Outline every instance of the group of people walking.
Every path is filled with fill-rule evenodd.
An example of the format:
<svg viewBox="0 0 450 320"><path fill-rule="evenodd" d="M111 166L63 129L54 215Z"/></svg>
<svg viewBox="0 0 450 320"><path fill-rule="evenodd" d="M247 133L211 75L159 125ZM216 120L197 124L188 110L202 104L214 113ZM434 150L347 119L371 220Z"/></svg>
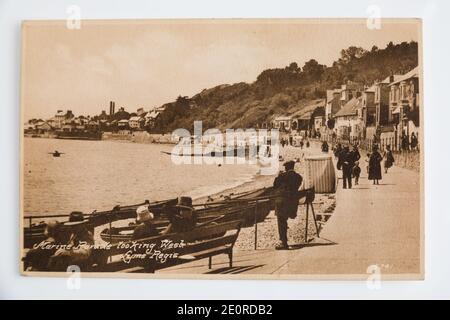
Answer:
<svg viewBox="0 0 450 320"><path fill-rule="evenodd" d="M290 135L288 138L286 137L280 139L280 143L282 147L289 146L299 146L302 150L305 145L307 149L308 148L310 147L310 142L308 138L303 138L303 136L295 136Z"/></svg>
<svg viewBox="0 0 450 320"><path fill-rule="evenodd" d="M342 170L343 182L343 189L352 188L352 178L355 178L355 185L359 185L359 180L361 173L361 169L359 165L359 161L361 157L357 145L353 145L352 151L347 144L343 147L339 142L334 149L334 154L337 159L337 169ZM372 148L372 152L367 153L367 157L365 160L367 167L368 180L372 180L374 185L378 185L380 180L382 179L382 174L381 163L384 159L384 165L385 173L387 173L389 168L392 167L395 161L392 151L389 145L386 146L386 150L382 155L377 144L374 144Z"/></svg>

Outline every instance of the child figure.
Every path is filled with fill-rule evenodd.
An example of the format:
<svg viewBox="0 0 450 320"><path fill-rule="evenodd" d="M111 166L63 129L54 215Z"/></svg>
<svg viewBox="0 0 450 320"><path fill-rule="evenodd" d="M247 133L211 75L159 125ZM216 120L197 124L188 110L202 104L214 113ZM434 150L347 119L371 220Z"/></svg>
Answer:
<svg viewBox="0 0 450 320"><path fill-rule="evenodd" d="M355 179L355 185L358 185L359 183L359 179L361 172L361 168L359 166L359 161L355 161L354 167L352 169L352 174Z"/></svg>
<svg viewBox="0 0 450 320"><path fill-rule="evenodd" d="M367 153L365 161L366 163L366 171L368 175L369 172L369 163L371 154L369 153Z"/></svg>

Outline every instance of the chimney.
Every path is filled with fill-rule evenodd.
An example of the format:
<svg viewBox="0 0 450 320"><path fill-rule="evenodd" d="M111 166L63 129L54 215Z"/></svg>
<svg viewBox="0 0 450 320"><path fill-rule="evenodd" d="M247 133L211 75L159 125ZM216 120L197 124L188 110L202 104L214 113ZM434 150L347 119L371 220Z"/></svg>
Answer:
<svg viewBox="0 0 450 320"><path fill-rule="evenodd" d="M389 83L392 83L394 80L394 75L390 75L389 79Z"/></svg>
<svg viewBox="0 0 450 320"><path fill-rule="evenodd" d="M114 101L110 101L110 115L113 115L115 112L115 103Z"/></svg>

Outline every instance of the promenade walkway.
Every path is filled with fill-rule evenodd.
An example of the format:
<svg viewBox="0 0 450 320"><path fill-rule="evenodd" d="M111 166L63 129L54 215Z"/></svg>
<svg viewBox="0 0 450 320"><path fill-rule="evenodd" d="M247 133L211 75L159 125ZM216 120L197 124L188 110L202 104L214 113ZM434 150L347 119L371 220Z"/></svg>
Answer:
<svg viewBox="0 0 450 320"><path fill-rule="evenodd" d="M356 279L366 279L369 266L377 265L383 278L396 278L417 279L422 278L420 260L420 227L421 223L420 206L420 179L418 173L397 167L393 167L376 186L369 182L363 166L360 184L352 189L342 189L341 181L336 195L337 205L334 213L321 232L321 237L308 244L290 244L294 247L288 251L263 250L249 251L235 251L234 268L228 268L226 256L215 256L212 270L207 269L207 260L202 260L164 270L162 274L185 271L189 274L193 273L232 274L249 275L253 278L265 275L287 277L294 275L304 278L309 278L313 275L326 275L326 278L337 278L351 274Z"/></svg>

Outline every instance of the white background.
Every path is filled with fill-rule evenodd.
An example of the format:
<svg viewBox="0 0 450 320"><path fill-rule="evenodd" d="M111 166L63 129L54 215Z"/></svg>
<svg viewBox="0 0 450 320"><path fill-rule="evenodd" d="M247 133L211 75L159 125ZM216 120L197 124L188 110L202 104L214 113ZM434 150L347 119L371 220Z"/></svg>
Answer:
<svg viewBox="0 0 450 320"><path fill-rule="evenodd" d="M419 298L450 298L450 218L448 185L450 181L449 172L449 151L448 134L450 114L449 61L450 1L365 1L357 0L325 1L321 0L305 1L257 1L230 0L222 1L200 0L119 1L105 0L92 1L42 0L0 0L0 201L0 298L6 299L17 298L88 298L205 299L222 298L251 299L289 299L370 298L374 299ZM425 212L426 218L425 273L426 281L402 281L382 282L379 290L369 289L365 281L222 281L102 279L82 279L80 290L68 290L65 278L32 278L19 276L19 136L20 40L20 25L22 20L43 19L67 19L66 8L74 3L80 7L83 19L185 18L287 18L316 17L368 17L367 8L371 5L380 5L382 17L417 17L423 19L424 61L425 151Z"/></svg>

